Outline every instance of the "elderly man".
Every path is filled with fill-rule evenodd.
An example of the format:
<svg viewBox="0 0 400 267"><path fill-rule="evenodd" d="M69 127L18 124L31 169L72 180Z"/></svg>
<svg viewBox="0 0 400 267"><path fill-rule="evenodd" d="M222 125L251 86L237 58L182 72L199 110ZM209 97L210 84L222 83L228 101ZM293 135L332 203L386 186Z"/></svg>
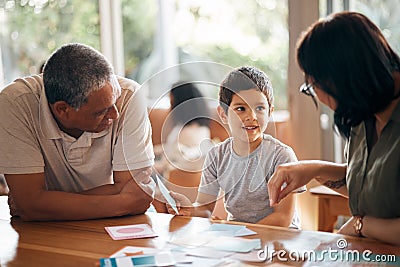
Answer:
<svg viewBox="0 0 400 267"><path fill-rule="evenodd" d="M116 77L110 64L99 52L90 47L80 44L66 44L53 53L46 63L43 74L18 79L4 88L0 94L0 136L2 143L0 158L0 173L4 173L9 189L9 202L12 215L17 215L26 220L78 220L143 213L148 209L153 198L154 182L150 176L154 158L151 137L151 129L147 114L146 106L138 91L138 84L130 80Z"/></svg>

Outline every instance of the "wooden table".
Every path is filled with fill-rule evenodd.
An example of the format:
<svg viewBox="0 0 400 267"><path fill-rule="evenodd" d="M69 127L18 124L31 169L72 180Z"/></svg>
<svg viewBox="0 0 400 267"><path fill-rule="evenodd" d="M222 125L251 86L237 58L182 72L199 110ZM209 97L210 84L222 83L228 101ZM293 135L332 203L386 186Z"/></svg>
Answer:
<svg viewBox="0 0 400 267"><path fill-rule="evenodd" d="M318 198L318 231L332 232L334 228L334 225L339 215L351 216L349 208L348 199L344 197L335 191L326 187L321 185L310 189L309 191Z"/></svg>
<svg viewBox="0 0 400 267"><path fill-rule="evenodd" d="M144 215L94 220L78 221L46 222L24 222L17 218L10 219L6 202L6 197L0 197L0 266L96 266L101 258L106 257L125 246L141 246L159 248L163 248L171 237L178 235L189 235L207 229L212 222L205 218L176 217L166 214L149 212ZM282 228L250 224L246 224L248 228L259 233L247 238L260 238L263 245L272 244L276 247L283 248L291 244L306 249L315 249L311 242L319 242L318 249L337 249L337 241L345 237L337 234L311 231L301 231ZM126 240L113 241L104 230L104 226L130 225L128 224L149 223L159 236L154 238ZM348 245L347 249L362 251L368 249L377 254L383 254L400 255L400 248L381 243L374 240L346 237ZM302 266L303 262L287 262L286 265ZM258 266L266 266L272 263L263 263L251 264ZM338 262L335 266L343 266L343 262ZM274 258L274 262L276 266L280 262Z"/></svg>

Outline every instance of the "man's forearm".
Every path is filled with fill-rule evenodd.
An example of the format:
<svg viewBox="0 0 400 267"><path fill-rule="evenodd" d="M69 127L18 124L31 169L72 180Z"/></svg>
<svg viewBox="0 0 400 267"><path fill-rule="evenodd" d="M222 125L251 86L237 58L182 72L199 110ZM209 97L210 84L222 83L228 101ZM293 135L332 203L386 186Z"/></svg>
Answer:
<svg viewBox="0 0 400 267"><path fill-rule="evenodd" d="M152 198L141 197L139 191L135 196L136 201L130 198L124 198L121 194L111 195L87 195L63 192L55 191L44 191L41 193L36 195L34 200L22 210L19 206L18 208L18 213L23 220L33 221L56 220L80 220L110 217L132 214L139 214L145 212L149 206Z"/></svg>
<svg viewBox="0 0 400 267"><path fill-rule="evenodd" d="M77 193L58 191L47 191L45 184L44 173L26 174L6 174L5 176L10 188L9 198L12 215L20 216L23 220L76 220L91 219L133 214L138 214L143 213L149 208L150 204L153 199L152 194L154 190L155 182L148 178L149 174L147 171L140 170L134 173L138 175L138 179L132 179L131 171L114 172L114 178L115 184L102 186L89 190L84 193ZM136 180L140 181L139 185Z"/></svg>
<svg viewBox="0 0 400 267"><path fill-rule="evenodd" d="M147 181L150 182L150 178L151 170L148 166L137 170L127 171L113 172L114 179L114 183L100 186L81 192L81 194L92 195L108 195L119 194L123 188L129 181L133 179L137 182ZM134 178L136 176L139 178Z"/></svg>
<svg viewBox="0 0 400 267"><path fill-rule="evenodd" d="M122 182L120 183L110 184L104 185L94 188L81 192L81 194L88 195L110 195L119 194L126 183L127 182L123 183Z"/></svg>

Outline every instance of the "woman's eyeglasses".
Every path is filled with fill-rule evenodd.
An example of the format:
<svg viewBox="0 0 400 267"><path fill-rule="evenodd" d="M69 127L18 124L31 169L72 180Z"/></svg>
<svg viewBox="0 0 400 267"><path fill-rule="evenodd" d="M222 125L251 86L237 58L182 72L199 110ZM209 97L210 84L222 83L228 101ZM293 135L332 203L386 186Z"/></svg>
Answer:
<svg viewBox="0 0 400 267"><path fill-rule="evenodd" d="M311 84L307 84L305 81L300 87L300 92L306 95L311 96L312 99L317 109L318 109L318 103L316 99L316 94L313 88L313 85Z"/></svg>

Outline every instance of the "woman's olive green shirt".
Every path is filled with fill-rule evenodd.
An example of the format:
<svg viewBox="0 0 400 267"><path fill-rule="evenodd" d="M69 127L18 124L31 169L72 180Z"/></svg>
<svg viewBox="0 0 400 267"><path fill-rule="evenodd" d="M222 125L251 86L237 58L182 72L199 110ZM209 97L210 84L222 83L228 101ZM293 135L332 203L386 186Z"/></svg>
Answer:
<svg viewBox="0 0 400 267"><path fill-rule="evenodd" d="M383 130L378 140L369 153L368 151L366 135L366 128L364 122L352 129L351 135L346 145L345 153L347 157L347 173L346 177L349 196L349 203L351 211L353 215L366 215L381 218L391 218L400 217L400 102L392 114L389 121Z"/></svg>

